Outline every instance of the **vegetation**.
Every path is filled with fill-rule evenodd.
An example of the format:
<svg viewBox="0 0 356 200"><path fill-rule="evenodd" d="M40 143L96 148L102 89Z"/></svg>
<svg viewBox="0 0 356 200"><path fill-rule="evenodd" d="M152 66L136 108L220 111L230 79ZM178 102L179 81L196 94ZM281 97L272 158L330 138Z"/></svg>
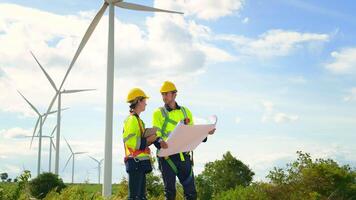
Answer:
<svg viewBox="0 0 356 200"><path fill-rule="evenodd" d="M29 186L31 195L39 199L43 199L52 190L58 193L60 193L63 188L65 188L65 186L62 180L56 175L52 173L44 173L42 174L30 181Z"/></svg>
<svg viewBox="0 0 356 200"><path fill-rule="evenodd" d="M266 182L253 182L254 173L249 167L239 160L232 156L231 152L227 152L222 159L207 163L202 173L196 176L196 183L199 199L204 200L356 200L356 171L347 165L340 165L332 159L312 159L309 153L297 152L297 158L294 162L289 163L283 168L275 168L269 172ZM16 183L8 183L5 181L0 184L0 200L4 199L8 200L17 199L26 200L32 197L43 198L46 200L66 200L70 199L97 200L102 200L101 193L101 186L96 184L80 184L68 185L63 189L60 178L51 174L42 174L35 179L29 181L31 176L28 170L18 177ZM150 173L147 177L147 195L148 199L157 200L164 200L164 191L161 177ZM112 200L127 199L128 189L127 180L124 178L119 184L113 185L113 193ZM41 192L33 193L31 188L35 185L41 185L44 183L52 183L47 187L41 186ZM177 200L183 200L183 195L182 187L178 185Z"/></svg>

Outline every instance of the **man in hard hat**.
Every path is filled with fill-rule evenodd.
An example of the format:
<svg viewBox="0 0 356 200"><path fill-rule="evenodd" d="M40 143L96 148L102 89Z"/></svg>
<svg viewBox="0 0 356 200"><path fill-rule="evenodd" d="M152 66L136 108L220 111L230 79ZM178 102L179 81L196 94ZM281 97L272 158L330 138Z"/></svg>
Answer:
<svg viewBox="0 0 356 200"><path fill-rule="evenodd" d="M179 122L183 121L187 125L193 125L193 119L192 114L188 108L178 105L176 101L177 91L176 86L171 81L165 81L160 90L164 102L164 106L155 110L153 116L153 127L157 128L157 139L154 145L159 149L168 147L166 141L169 135L174 129ZM194 176L192 166L193 163L189 152L181 152L164 158L160 157L158 158L159 168L162 174L165 190L165 194L166 200L174 200L176 195L176 178L177 176L184 190L184 197L188 200L197 200L197 194L194 181ZM215 129L208 133L213 135ZM207 140L206 138L203 142Z"/></svg>

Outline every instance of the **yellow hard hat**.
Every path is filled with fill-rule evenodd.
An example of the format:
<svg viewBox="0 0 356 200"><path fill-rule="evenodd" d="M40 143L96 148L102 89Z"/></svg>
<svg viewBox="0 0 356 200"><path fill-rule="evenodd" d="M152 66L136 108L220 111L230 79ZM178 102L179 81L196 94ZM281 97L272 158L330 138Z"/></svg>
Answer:
<svg viewBox="0 0 356 200"><path fill-rule="evenodd" d="M138 97L149 98L144 92L144 91L139 88L133 88L133 90L132 88L128 94L127 99L127 103L128 103L134 100Z"/></svg>
<svg viewBox="0 0 356 200"><path fill-rule="evenodd" d="M177 91L176 86L174 85L175 84L169 81L165 81L162 86L160 90L161 93L175 91Z"/></svg>

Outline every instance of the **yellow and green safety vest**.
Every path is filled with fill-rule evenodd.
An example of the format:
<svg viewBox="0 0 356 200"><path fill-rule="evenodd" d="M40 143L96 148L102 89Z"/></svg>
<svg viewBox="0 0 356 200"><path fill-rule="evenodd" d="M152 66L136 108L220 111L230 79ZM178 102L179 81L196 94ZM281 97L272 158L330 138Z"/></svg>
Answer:
<svg viewBox="0 0 356 200"><path fill-rule="evenodd" d="M166 107L161 107L155 110L153 114L153 127L157 128L157 137L161 138L165 141L167 141L168 137L170 134L175 128L178 123L182 121L185 121L187 125L192 125L194 124L192 114L188 108L181 106L177 105L177 109L172 110L168 111ZM180 154L181 160L184 160L183 154L181 152Z"/></svg>
<svg viewBox="0 0 356 200"><path fill-rule="evenodd" d="M123 139L125 150L125 159L132 158L140 160L146 160L150 159L150 151L149 147L145 147L145 149L140 149L141 143L141 139L143 135L145 129L145 125L143 121L136 115L135 114L131 114L131 115L127 117L124 123Z"/></svg>

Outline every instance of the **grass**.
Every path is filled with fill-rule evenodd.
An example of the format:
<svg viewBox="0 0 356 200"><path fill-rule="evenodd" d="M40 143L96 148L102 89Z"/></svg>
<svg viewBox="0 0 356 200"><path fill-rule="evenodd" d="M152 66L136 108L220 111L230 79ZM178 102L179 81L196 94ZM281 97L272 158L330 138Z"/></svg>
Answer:
<svg viewBox="0 0 356 200"><path fill-rule="evenodd" d="M84 190L85 192L90 193L102 192L102 185L96 184L89 184L81 183L79 184L65 184L68 186L78 186ZM116 194L118 190L118 184L113 184L112 187L113 194Z"/></svg>
<svg viewBox="0 0 356 200"><path fill-rule="evenodd" d="M17 183L10 182L12 183L4 182L0 182L0 187L7 191L8 190L12 190L16 188Z"/></svg>

